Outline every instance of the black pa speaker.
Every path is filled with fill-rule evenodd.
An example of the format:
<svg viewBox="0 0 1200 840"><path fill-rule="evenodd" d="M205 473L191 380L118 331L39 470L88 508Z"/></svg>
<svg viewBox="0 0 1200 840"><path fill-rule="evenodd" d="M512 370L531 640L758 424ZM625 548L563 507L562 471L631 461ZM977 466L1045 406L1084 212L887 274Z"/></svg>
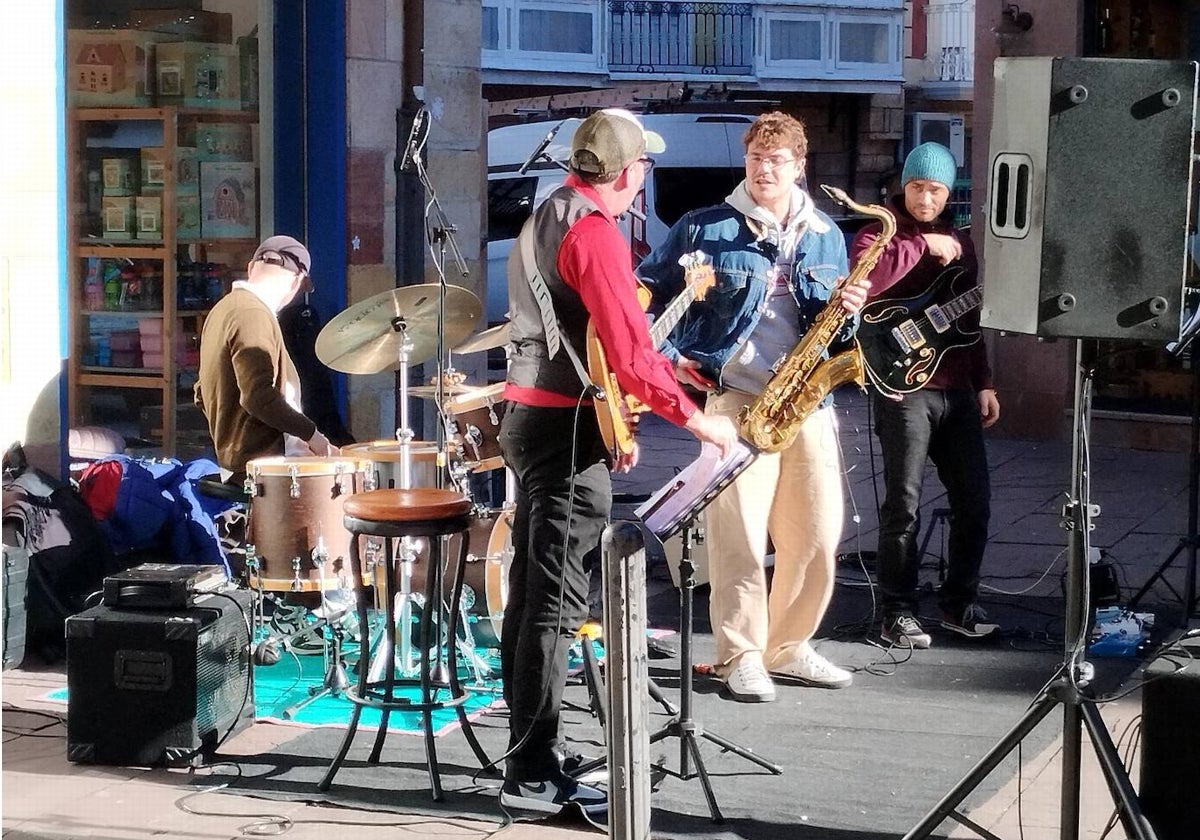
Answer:
<svg viewBox="0 0 1200 840"><path fill-rule="evenodd" d="M1200 639L1190 639L1181 643L1188 653L1167 653L1146 667L1142 692L1141 756L1139 798L1145 814L1155 829L1159 840L1194 840L1200 821Z"/></svg>
<svg viewBox="0 0 1200 840"><path fill-rule="evenodd" d="M68 696L67 757L72 762L123 766L188 765L212 752L221 740L253 721L254 709L250 655L250 592L232 590L203 596L187 609L154 611L121 609L100 605L66 619Z"/></svg>
<svg viewBox="0 0 1200 840"><path fill-rule="evenodd" d="M996 59L994 112L990 140L987 222L984 237L985 275L982 325L1031 335L1145 340L1166 343L1180 337L1188 259L1187 238L1194 225L1193 173L1197 83L1197 62L1120 59L1027 57Z"/></svg>

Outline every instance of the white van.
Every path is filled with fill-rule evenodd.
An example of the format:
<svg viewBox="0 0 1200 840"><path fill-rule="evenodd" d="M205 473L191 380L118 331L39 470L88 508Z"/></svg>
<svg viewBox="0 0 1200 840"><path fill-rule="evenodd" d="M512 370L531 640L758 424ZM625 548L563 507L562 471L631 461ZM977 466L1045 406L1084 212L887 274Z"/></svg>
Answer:
<svg viewBox="0 0 1200 840"><path fill-rule="evenodd" d="M634 207L645 215L644 222L627 213L623 221L637 261L663 240L669 228L687 211L721 202L744 177L742 137L755 118L744 114L652 114L641 117L646 128L663 136L667 150L654 156L656 162ZM554 127L559 127L544 154L563 165L568 160L571 138L581 119L520 124L490 130L488 138L488 162L487 318L490 325L503 322L507 308L506 262L515 238L534 207L562 183L566 173L562 167L541 155L523 173L519 172Z"/></svg>

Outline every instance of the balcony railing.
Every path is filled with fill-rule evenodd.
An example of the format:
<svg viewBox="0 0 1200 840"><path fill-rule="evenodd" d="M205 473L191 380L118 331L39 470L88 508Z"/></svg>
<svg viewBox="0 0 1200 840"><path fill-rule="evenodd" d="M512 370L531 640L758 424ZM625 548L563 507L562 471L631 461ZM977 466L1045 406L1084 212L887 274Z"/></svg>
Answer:
<svg viewBox="0 0 1200 840"><path fill-rule="evenodd" d="M927 50L925 58L924 82L973 83L974 51L975 0L934 0L925 8L927 19Z"/></svg>
<svg viewBox="0 0 1200 840"><path fill-rule="evenodd" d="M643 0L612 0L608 3L609 23L609 72L694 74L703 75L751 75L754 69L753 6L748 3L686 2L647 2Z"/></svg>

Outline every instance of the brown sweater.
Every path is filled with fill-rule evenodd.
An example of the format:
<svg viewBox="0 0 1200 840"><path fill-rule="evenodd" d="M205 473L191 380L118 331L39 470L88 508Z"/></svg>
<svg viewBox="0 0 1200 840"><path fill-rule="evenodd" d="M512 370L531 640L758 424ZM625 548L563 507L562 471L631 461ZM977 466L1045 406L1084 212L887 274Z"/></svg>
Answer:
<svg viewBox="0 0 1200 840"><path fill-rule="evenodd" d="M284 454L284 432L307 441L316 432L316 424L287 403L284 390L289 387L298 398L300 385L298 374L287 352L276 316L259 298L246 289L236 288L216 304L206 319L202 330L199 375L194 391L195 402L205 414L221 467L235 472L244 471L247 462L255 457Z"/></svg>

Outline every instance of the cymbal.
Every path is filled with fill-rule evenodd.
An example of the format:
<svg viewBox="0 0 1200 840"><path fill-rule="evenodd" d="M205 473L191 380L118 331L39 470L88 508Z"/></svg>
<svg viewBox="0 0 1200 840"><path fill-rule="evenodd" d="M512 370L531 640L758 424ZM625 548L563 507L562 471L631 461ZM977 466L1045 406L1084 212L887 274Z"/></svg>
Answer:
<svg viewBox="0 0 1200 840"><path fill-rule="evenodd" d="M509 342L512 328L510 322L506 322L495 327L490 328L472 336L461 344L453 348L452 352L464 354L488 350L503 346Z"/></svg>
<svg viewBox="0 0 1200 840"><path fill-rule="evenodd" d="M464 384L453 384L447 383L442 386L442 397L448 397L468 394L478 390L480 386L471 386ZM410 387L408 391L409 395L429 399L437 399L437 385L419 385Z"/></svg>
<svg viewBox="0 0 1200 840"><path fill-rule="evenodd" d="M392 326L395 319L403 319L412 347L407 362L412 365L419 364L437 355L437 337L439 294L439 284L420 284L388 290L351 305L330 320L318 335L315 346L317 358L332 369L346 373L369 374L399 367L400 333ZM481 302L471 291L449 284L446 288L444 327L444 343L448 349L460 342L474 330L482 314Z"/></svg>

